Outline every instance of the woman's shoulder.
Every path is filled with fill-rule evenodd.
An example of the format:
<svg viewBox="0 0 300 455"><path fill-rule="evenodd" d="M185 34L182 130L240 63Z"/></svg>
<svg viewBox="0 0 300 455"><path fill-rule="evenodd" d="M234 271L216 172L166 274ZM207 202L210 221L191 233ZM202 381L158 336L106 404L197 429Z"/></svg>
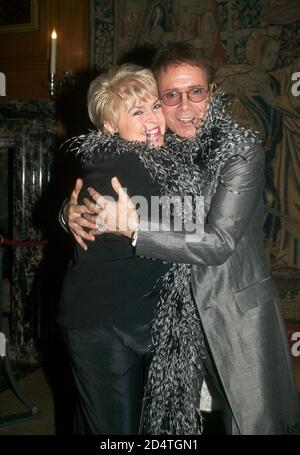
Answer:
<svg viewBox="0 0 300 455"><path fill-rule="evenodd" d="M81 161L84 166L92 166L104 161L114 161L127 162L132 165L138 166L142 166L142 161L139 157L146 152L147 146L145 143L134 141L128 141L120 137L117 133L112 135L103 133L96 131L91 132L91 133L73 138L70 148L74 151Z"/></svg>
<svg viewBox="0 0 300 455"><path fill-rule="evenodd" d="M103 160L107 160L112 159L115 151L113 136L96 131L92 131L87 134L80 135L71 139L70 142L69 150L75 153L80 160L83 165L87 165L95 163Z"/></svg>
<svg viewBox="0 0 300 455"><path fill-rule="evenodd" d="M127 185L131 182L135 185L136 182L143 182L146 184L153 184L155 179L143 159L143 149L145 149L145 144L137 143L135 144L128 141L124 141L114 135L96 135L95 133L84 139L77 152L81 160L82 174L84 178L100 176L116 176L125 181Z"/></svg>

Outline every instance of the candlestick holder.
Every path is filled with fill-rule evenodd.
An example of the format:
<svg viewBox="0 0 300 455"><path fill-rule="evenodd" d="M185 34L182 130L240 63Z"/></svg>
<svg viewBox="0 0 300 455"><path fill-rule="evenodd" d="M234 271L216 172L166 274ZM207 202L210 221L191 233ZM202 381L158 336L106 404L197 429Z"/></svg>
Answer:
<svg viewBox="0 0 300 455"><path fill-rule="evenodd" d="M50 97L53 98L55 97L56 85L56 77L54 73L50 73L49 78L48 90L49 90Z"/></svg>
<svg viewBox="0 0 300 455"><path fill-rule="evenodd" d="M47 88L49 92L50 98L55 99L60 98L63 94L71 92L74 88L76 81L76 79L74 74L71 70L63 72L62 79L58 80L55 73L50 73L49 76L49 80Z"/></svg>

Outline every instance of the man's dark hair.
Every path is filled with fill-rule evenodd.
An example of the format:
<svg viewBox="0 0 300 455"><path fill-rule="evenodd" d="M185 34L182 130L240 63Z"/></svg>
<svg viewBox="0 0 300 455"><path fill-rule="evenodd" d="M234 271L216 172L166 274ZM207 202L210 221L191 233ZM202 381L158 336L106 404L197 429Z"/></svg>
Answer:
<svg viewBox="0 0 300 455"><path fill-rule="evenodd" d="M196 66L206 72L208 81L209 84L213 82L214 74L213 66L211 61L206 57L202 51L190 43L182 42L177 42L169 45L157 51L153 58L152 65L152 69L157 80L157 78L160 72L167 69L171 65L188 64L192 66Z"/></svg>

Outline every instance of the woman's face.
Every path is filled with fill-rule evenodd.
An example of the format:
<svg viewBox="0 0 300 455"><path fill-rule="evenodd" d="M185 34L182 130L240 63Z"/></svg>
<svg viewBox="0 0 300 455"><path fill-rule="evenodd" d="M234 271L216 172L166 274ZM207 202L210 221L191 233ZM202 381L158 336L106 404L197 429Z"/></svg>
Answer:
<svg viewBox="0 0 300 455"><path fill-rule="evenodd" d="M151 95L145 100L140 100L128 111L125 105L121 112L120 112L117 130L121 137L127 140L144 142L148 141L152 146L157 147L163 145L166 126L165 119L161 107L161 103L157 97Z"/></svg>

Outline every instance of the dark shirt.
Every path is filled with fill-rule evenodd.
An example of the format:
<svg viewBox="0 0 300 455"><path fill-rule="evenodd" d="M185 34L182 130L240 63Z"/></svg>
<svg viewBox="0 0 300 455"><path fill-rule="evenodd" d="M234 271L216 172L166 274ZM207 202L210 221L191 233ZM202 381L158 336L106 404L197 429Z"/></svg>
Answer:
<svg viewBox="0 0 300 455"><path fill-rule="evenodd" d="M159 279L168 269L170 265L158 260L137 257L128 237L111 234L102 234L93 242L88 242L88 251L83 251L80 246L76 246L77 257L74 263L70 263L65 276L58 319L59 323L68 328L83 329L97 327L101 325L113 325L122 331L132 332L140 329L151 322L158 299L159 285ZM125 153L107 161L103 160L84 166L82 175L85 185L79 196L79 204L88 195L86 188L91 185L104 196L116 196L111 186L111 177L117 176L130 197L139 195L144 197L150 206L151 196L160 196L160 187L151 177L137 156L132 153Z"/></svg>

